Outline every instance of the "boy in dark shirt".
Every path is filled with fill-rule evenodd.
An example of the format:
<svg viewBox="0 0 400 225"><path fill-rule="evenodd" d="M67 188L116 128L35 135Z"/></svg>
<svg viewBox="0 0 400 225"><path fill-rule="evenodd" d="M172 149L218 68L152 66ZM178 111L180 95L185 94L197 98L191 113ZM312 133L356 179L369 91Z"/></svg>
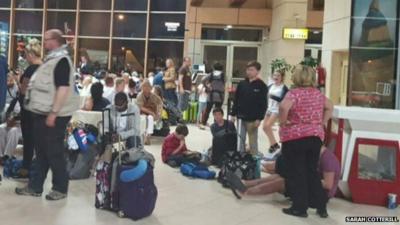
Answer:
<svg viewBox="0 0 400 225"><path fill-rule="evenodd" d="M210 156L212 164L218 167L222 166L223 160L227 152L237 151L237 134L235 126L233 122L228 120L224 120L224 111L220 108L215 108L213 111L213 115L215 122L211 126L211 132L213 137L211 150L211 154Z"/></svg>
<svg viewBox="0 0 400 225"><path fill-rule="evenodd" d="M239 83L236 90L234 102L232 110L232 118L234 121L236 116L238 120L238 129L241 141L240 148L244 148L245 144L241 142L246 140L246 133L248 133L249 139L250 153L255 156L258 152L258 128L265 115L267 107L267 95L268 89L265 83L261 80L259 75L261 68L261 63L253 61L248 63L246 71L247 75L247 78Z"/></svg>

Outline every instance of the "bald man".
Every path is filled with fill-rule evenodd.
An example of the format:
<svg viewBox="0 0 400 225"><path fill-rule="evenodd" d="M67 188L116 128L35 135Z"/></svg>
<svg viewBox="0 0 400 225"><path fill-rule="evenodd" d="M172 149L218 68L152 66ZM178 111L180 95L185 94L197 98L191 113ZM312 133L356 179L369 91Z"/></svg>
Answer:
<svg viewBox="0 0 400 225"><path fill-rule="evenodd" d="M74 82L72 62L65 46L65 41L60 30L48 30L44 36L44 44L47 54L42 65L36 71L30 81L25 100L25 108L33 113L34 121L34 144L37 163L36 168L34 168L35 174L31 177L27 186L15 190L18 195L23 195L40 197L43 191L43 187L49 168L52 172L52 190L46 196L46 200L59 200L67 197L69 178L66 169L66 162L64 156L64 149L63 145L65 132L67 124L70 120L73 113L79 109L79 97L74 88Z"/></svg>
<svg viewBox="0 0 400 225"><path fill-rule="evenodd" d="M140 109L141 113L141 114L146 115L147 122L146 133L144 143L146 145L150 145L150 138L152 134L153 136L155 122L159 121L161 117L161 113L163 105L163 103L160 97L153 93L152 92L152 88L150 82L146 79L141 86L142 90L137 97L137 103Z"/></svg>

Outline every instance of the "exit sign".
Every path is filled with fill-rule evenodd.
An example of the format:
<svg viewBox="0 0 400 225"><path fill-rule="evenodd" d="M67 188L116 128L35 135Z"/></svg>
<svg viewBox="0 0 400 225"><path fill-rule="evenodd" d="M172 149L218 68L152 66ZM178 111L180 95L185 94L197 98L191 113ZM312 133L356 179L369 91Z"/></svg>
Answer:
<svg viewBox="0 0 400 225"><path fill-rule="evenodd" d="M307 40L308 38L308 29L304 29L290 28L284 28L283 31L283 39L287 39L302 40Z"/></svg>

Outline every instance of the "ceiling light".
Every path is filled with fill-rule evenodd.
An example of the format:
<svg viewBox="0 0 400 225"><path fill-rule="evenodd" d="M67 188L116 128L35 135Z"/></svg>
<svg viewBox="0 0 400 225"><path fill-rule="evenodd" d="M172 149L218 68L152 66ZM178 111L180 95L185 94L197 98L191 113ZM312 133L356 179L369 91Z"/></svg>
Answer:
<svg viewBox="0 0 400 225"><path fill-rule="evenodd" d="M126 17L122 14L119 14L118 17L119 20L124 20L125 18Z"/></svg>
<svg viewBox="0 0 400 225"><path fill-rule="evenodd" d="M165 22L165 26L167 27L167 31L172 32L170 31L175 32L176 32L180 26L181 24L178 22Z"/></svg>

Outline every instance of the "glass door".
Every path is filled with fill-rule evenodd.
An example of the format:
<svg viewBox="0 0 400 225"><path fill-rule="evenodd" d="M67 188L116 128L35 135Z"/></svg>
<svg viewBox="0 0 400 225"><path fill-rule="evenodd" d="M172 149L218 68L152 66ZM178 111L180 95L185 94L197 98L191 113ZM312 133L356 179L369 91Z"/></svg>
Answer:
<svg viewBox="0 0 400 225"><path fill-rule="evenodd" d="M232 79L233 81L237 81L245 78L246 76L246 67L248 62L251 61L258 60L258 47L249 46L233 46L232 65Z"/></svg>
<svg viewBox="0 0 400 225"><path fill-rule="evenodd" d="M203 55L203 63L205 64L207 72L212 70L212 67L215 62L218 62L224 65L224 73L227 74L227 68L228 46L224 45L206 45L204 46Z"/></svg>
<svg viewBox="0 0 400 225"><path fill-rule="evenodd" d="M228 88L233 83L237 83L241 80L245 78L246 74L246 66L249 61L259 60L259 45L255 44L248 44L248 45L240 43L231 43L209 42L204 42L202 45L202 54L203 62L208 70L212 70L212 65L216 62L220 62L224 67L224 72L226 76L227 86Z"/></svg>

